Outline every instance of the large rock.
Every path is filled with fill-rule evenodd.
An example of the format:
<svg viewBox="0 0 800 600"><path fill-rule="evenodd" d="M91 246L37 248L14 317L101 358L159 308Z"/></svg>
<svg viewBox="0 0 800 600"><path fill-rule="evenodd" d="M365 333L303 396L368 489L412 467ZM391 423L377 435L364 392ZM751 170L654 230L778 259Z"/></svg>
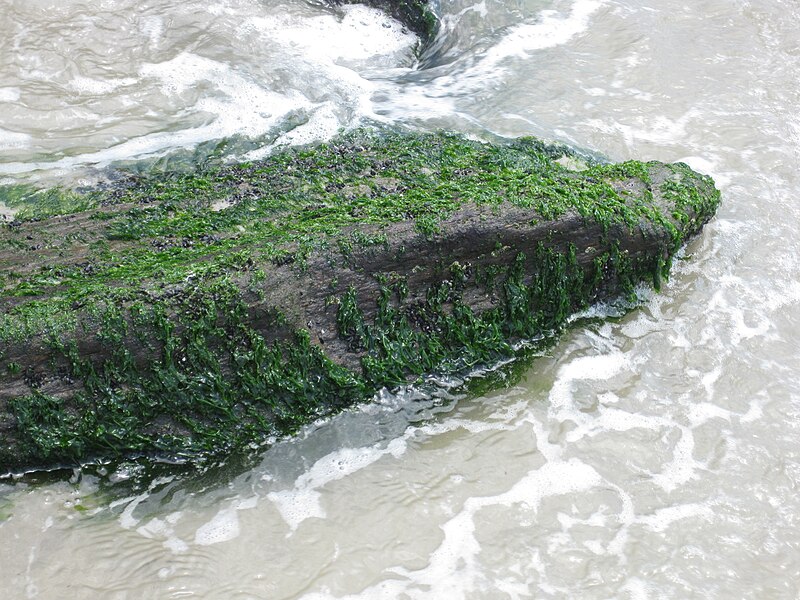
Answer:
<svg viewBox="0 0 800 600"><path fill-rule="evenodd" d="M599 300L627 294L642 280L660 283L675 251L711 217L720 199L712 181L681 164L629 162L574 170L561 165L580 162L569 151L527 138L505 145L490 145L447 134L383 133L362 131L313 148L288 150L263 161L184 175L146 177L112 189L82 195L55 190L41 193L34 208L23 209L15 222L0 225L0 470L16 470L72 464L89 459L140 455L200 458L240 449L371 397L377 390L411 382L424 374L463 372L513 355L512 344L558 330L572 313Z"/></svg>

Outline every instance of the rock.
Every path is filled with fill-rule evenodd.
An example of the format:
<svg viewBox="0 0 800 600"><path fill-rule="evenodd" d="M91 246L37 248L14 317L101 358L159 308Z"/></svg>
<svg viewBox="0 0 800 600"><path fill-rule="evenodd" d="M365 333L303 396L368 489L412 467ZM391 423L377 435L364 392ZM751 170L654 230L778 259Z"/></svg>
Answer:
<svg viewBox="0 0 800 600"><path fill-rule="evenodd" d="M571 170L557 162L571 151L526 137L504 145L485 144L447 133L426 134L361 130L320 146L287 150L262 161L173 176L156 175L131 180L119 187L80 194L61 190L42 191L35 206L15 200L18 220L0 225L0 471L72 465L86 460L139 456L199 460L242 449L369 398L379 390L412 382L427 374L463 373L514 355L512 344L559 330L571 314L599 300L628 295L641 280L660 284L676 251L712 217L720 199L712 181L682 164L630 162Z"/></svg>

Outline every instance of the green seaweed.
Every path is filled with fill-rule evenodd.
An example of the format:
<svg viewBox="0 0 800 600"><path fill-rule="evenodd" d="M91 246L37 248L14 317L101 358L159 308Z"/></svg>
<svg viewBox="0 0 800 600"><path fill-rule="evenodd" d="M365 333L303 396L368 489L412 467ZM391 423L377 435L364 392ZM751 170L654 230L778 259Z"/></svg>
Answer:
<svg viewBox="0 0 800 600"><path fill-rule="evenodd" d="M712 183L681 164L669 166L671 177L659 182L652 176L662 165L632 161L618 165L592 164L578 173L554 162L566 152L530 138L495 146L453 135L359 130L314 147L287 149L259 162L215 167L192 173L158 174L130 179L123 186L85 194L54 192L71 200L44 206L39 214L31 204L14 223L0 226L0 241L11 247L18 240L67 257L74 246L88 249L82 261L35 267L23 275L10 271L0 282L0 383L24 376L31 393L10 399L5 410L15 426L13 439L0 442L0 466L66 464L90 459L147 455L192 461L244 449L271 437L295 432L303 424L368 398L380 388L407 384L433 373L465 373L513 356L518 341L552 339L575 311L587 307L601 292L627 296L644 279L658 287L685 235L712 215L720 199ZM533 221L545 222L573 213L612 236L615 229L651 231L670 240L662 253L634 262L615 241L588 266L580 266L575 246L564 251L541 243L530 255L499 245L492 255L496 262L479 267L450 263L437 283L424 290L409 290L408 277L395 273L378 275L379 292L367 299L330 281L338 336L359 359L359 368L334 363L306 330L266 303L270 284L265 268L284 264L301 275L314 257L346 262L353 254L389 248L388 226L410 220L422 235L435 238L448 218L468 204L499 208L506 205L530 209ZM54 371L79 384L79 391L65 399L50 395L8 350L20 342L50 355ZM27 225L54 212L86 217L94 226L60 237ZM496 304L477 313L464 299L465 289L477 288ZM653 202L654 190L671 199L676 209L667 215ZM96 348L87 354L76 340L89 338Z"/></svg>
<svg viewBox="0 0 800 600"><path fill-rule="evenodd" d="M0 185L0 203L14 210L15 218L19 219L40 218L79 212L96 207L102 195L96 191L83 193L68 189L58 188L40 189L30 184L15 184L13 185Z"/></svg>
<svg viewBox="0 0 800 600"><path fill-rule="evenodd" d="M290 150L258 163L217 168L207 172L147 178L101 198L93 191L85 201L75 201L76 213L88 205L104 205L91 215L105 224L104 237L94 242L138 242L122 255L100 250L91 256L91 272L86 274L86 265L62 267L57 276L69 299L76 301L91 284L121 281L130 284L156 276L165 283L176 283L200 270L227 268L232 251L250 253L252 248L259 248L257 257L303 264L303 258L333 237L338 245L356 247L385 242L382 232L349 232L352 226L372 225L379 228L412 218L418 231L430 236L437 234L440 222L468 201L492 205L506 202L533 210L544 220L554 219L572 210L607 227L618 223L632 228L644 220L657 221L659 226L674 227L668 218L637 196L622 194L612 184L623 175L646 179L648 164L631 162L621 165L597 165L579 175L561 167L534 145L489 146L453 135L381 135L360 131L335 142L310 149ZM19 282L7 281L5 294L32 297L40 294L53 282L53 273L45 269ZM695 188L677 181L664 183L670 193L700 195ZM688 197L684 204L705 214L712 199ZM32 205L19 219L44 217L52 214L47 206L38 214ZM38 240L43 247L70 248L70 240L58 240L59 247L49 240ZM222 200L231 204L220 210L208 210ZM133 205L120 211L114 205ZM246 262L249 256L239 255L240 262Z"/></svg>

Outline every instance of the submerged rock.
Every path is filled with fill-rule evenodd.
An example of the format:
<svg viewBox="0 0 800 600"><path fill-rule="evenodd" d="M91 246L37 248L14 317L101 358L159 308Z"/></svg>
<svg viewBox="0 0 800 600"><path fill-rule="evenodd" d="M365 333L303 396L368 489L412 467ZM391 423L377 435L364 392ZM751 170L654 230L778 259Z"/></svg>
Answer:
<svg viewBox="0 0 800 600"><path fill-rule="evenodd" d="M13 470L67 465L92 459L141 455L193 459L217 455L293 431L303 424L372 397L378 389L405 384L430 373L462 373L513 355L513 344L559 330L571 314L599 300L626 295L642 280L660 284L675 251L713 215L720 199L712 181L682 164L630 162L570 169L570 151L526 137L504 145L484 144L455 135L360 131L319 146L287 150L262 161L182 175L145 177L109 190L79 194L57 190L39 193L35 206L5 194L20 211L16 221L0 225L0 469Z"/></svg>

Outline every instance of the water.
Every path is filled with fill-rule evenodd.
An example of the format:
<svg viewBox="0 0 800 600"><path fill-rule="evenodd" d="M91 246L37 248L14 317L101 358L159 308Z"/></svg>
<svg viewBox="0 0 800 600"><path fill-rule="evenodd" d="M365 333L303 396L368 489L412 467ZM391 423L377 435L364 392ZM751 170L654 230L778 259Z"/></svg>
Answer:
<svg viewBox="0 0 800 600"><path fill-rule="evenodd" d="M442 3L443 30L433 49L415 63L412 40L361 8L335 13L319 6L228 0L216 4L151 2L53 3L2 0L0 31L0 171L12 181L84 176L119 157L146 156L235 134L257 140L240 151L314 139L365 119L398 122L421 128L448 127L485 137L537 134L601 152L615 159L683 160L715 177L724 195L719 215L689 247L662 291L622 318L584 320L507 388L474 399L441 389L432 393L408 391L311 427L296 439L277 444L255 462L190 477L174 474L141 484L134 464L105 475L78 473L69 481L0 483L0 576L7 598L233 598L306 599L729 598L796 599L800 593L800 352L800 250L795 232L800 224L800 117L800 6L793 0L518 0Z"/></svg>
<svg viewBox="0 0 800 600"><path fill-rule="evenodd" d="M179 148L232 136L253 139L261 149L276 144L302 143L330 137L339 128L368 113L371 70L412 65L416 38L380 12L361 6L345 6L336 12L301 2L271 4L250 0L169 2L128 0L46 2L2 0L0 104L0 176L28 175L27 179L51 181L55 176L74 178L77 166L84 177L112 162L135 157L160 156Z"/></svg>

